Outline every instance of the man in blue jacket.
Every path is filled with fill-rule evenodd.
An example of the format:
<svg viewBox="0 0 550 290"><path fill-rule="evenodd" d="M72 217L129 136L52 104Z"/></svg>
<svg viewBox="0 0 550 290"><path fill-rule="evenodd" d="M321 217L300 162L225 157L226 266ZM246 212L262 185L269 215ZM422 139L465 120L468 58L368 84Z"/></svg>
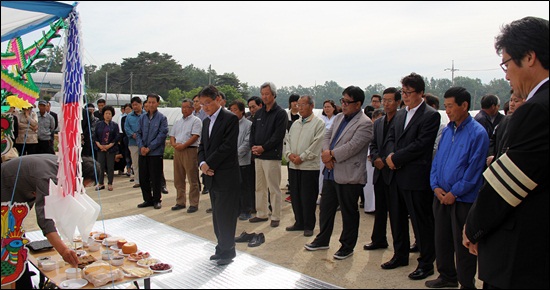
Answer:
<svg viewBox="0 0 550 290"><path fill-rule="evenodd" d="M462 288L475 289L475 280L477 259L475 255L470 254L467 248L462 246L462 229L469 211L483 183L482 173L485 165L485 157L488 151L489 139L484 127L473 119L469 114L471 99L470 93L464 87L452 87L444 93L444 106L450 121L447 126L443 129L438 149L432 164L430 176L430 184L435 196L433 203L433 211L435 219L435 242L436 264L439 275L437 279L426 281L425 286L429 288L457 287L459 282Z"/></svg>
<svg viewBox="0 0 550 290"><path fill-rule="evenodd" d="M130 153L132 162L132 166L134 175L134 184L133 188L137 188L140 187L139 174L139 149L137 143L137 132L139 128L139 119L142 114L146 113L142 106L142 101L140 97L133 97L131 100L131 104L133 111L126 118L124 125L125 132L128 137L128 146Z"/></svg>
<svg viewBox="0 0 550 290"><path fill-rule="evenodd" d="M150 94L146 96L149 107L147 114L141 114L139 121L139 128L136 132L136 140L139 150L139 180L144 202L138 205L139 208L154 206L155 209L161 209L161 196L163 172L163 158L166 138L168 133L168 127L167 118L157 110L160 98L158 94Z"/></svg>

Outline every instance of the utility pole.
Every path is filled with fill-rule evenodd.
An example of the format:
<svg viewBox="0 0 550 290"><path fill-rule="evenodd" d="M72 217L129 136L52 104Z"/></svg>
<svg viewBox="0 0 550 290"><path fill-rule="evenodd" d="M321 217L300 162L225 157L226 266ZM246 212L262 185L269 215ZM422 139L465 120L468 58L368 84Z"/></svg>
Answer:
<svg viewBox="0 0 550 290"><path fill-rule="evenodd" d="M108 72L106 72L105 83L105 101L107 101L107 95L108 79Z"/></svg>
<svg viewBox="0 0 550 290"><path fill-rule="evenodd" d="M443 71L451 71L452 73L452 84L454 87L455 82L454 84L454 72L459 70L460 69L455 69L454 64L454 59L452 62L452 68L447 68Z"/></svg>
<svg viewBox="0 0 550 290"><path fill-rule="evenodd" d="M211 63L209 66L208 75L209 79L208 84L211 85Z"/></svg>
<svg viewBox="0 0 550 290"><path fill-rule="evenodd" d="M131 72L130 77L130 84L131 82L130 89L130 100L133 96L133 72Z"/></svg>

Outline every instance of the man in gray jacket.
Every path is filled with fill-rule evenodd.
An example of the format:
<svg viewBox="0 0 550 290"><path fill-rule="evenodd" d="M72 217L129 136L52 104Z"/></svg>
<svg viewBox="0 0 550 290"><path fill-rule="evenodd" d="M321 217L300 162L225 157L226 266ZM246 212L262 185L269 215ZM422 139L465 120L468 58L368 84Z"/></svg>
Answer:
<svg viewBox="0 0 550 290"><path fill-rule="evenodd" d="M365 99L364 91L360 88L355 86L349 86L343 91L341 101L343 114L336 115L333 125L325 134L322 147L321 159L325 165L324 178L320 208L320 232L312 242L305 245L306 249L310 251L328 249L334 225L334 221L338 205L341 209L342 220L344 226L340 237L341 247L332 257L341 260L351 256L357 243L359 222L358 200L367 181L366 164L369 145L373 137L373 125L371 120L362 112L361 107Z"/></svg>

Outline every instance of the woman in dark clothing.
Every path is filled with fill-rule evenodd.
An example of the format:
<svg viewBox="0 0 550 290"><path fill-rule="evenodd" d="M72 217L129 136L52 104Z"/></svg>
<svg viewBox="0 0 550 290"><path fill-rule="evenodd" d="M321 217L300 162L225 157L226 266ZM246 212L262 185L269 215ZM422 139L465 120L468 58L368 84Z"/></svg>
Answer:
<svg viewBox="0 0 550 290"><path fill-rule="evenodd" d="M115 114L115 109L111 106L105 106L102 111L103 121L97 123L93 137L94 137L94 143L97 151L98 159L102 167L106 169L108 180L108 190L113 191L113 185L115 156L118 151L118 144L120 137L118 124L111 120ZM104 176L103 174L99 176L99 183L95 190L100 190L105 188L104 183Z"/></svg>

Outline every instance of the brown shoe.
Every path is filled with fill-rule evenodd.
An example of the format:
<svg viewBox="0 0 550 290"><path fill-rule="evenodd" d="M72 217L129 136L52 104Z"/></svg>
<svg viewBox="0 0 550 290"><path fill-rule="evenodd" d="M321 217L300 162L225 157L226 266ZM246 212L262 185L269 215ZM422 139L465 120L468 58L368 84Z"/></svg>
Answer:
<svg viewBox="0 0 550 290"><path fill-rule="evenodd" d="M276 220L272 220L270 224L271 227L278 227L280 222L281 221Z"/></svg>
<svg viewBox="0 0 550 290"><path fill-rule="evenodd" d="M249 222L254 223L260 222L264 222L268 220L268 218L264 218L254 217L250 219L249 218Z"/></svg>
<svg viewBox="0 0 550 290"><path fill-rule="evenodd" d="M134 183L133 188L140 188L140 184L135 184Z"/></svg>

